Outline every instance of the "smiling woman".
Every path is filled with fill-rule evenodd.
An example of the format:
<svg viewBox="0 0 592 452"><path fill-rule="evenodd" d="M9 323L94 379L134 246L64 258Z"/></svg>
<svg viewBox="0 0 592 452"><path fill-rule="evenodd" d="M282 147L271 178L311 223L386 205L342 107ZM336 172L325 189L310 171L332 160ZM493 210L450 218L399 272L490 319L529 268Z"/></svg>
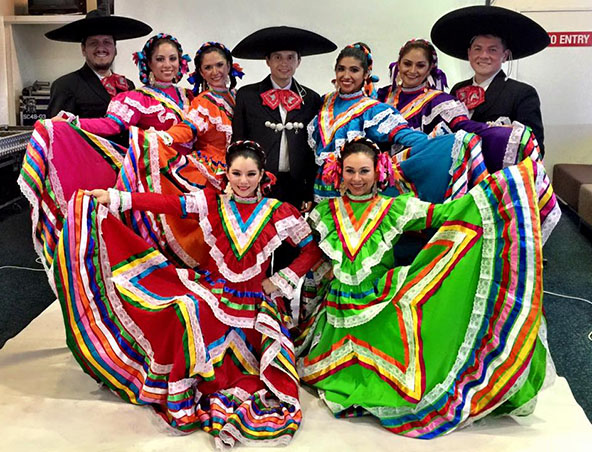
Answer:
<svg viewBox="0 0 592 452"><path fill-rule="evenodd" d="M294 348L288 330L283 297L290 299L295 296L299 278L320 259L320 252L308 226L295 207L264 196L255 196L261 183L269 182L263 172L265 156L261 147L251 140L230 144L227 157L229 190L224 194L210 188L181 196L98 190L92 192L94 199L80 192L73 197L61 249L56 264L60 302L64 311L68 345L84 370L127 402L150 406L173 427L185 433L202 429L214 436L218 447L248 444L286 445L298 429L302 418L298 392L299 381L295 366ZM195 269L180 268L121 222L118 215L131 208L175 215L196 225L203 233L207 258ZM273 255L283 241L297 249L297 257L286 266L266 276ZM67 288L79 276L92 279L90 285L109 288L97 296ZM96 202L108 204L110 213ZM98 311L109 314L94 317Z"/></svg>
<svg viewBox="0 0 592 452"><path fill-rule="evenodd" d="M397 153L402 147L410 148L394 157L399 162L397 174L402 182L399 193L412 189L417 195L435 202L441 202L449 196L458 196L466 191L466 185L478 181L484 169L479 152L478 141L466 136L437 137L429 140L425 133L411 129L404 117L394 108L365 95L364 89L372 62L372 58L367 46L357 43L342 49L335 63L335 80L336 92L325 94L320 112L308 125L309 141L315 152L318 169L314 187L316 201L340 196L336 186L323 180L322 175L326 164L333 165L346 141L358 136L367 137L387 148L393 146L392 153ZM460 191L450 188L456 185L458 179L465 181ZM461 160L452 158L452 149L460 150ZM460 170L449 172L452 166ZM348 175L344 172L344 180Z"/></svg>
<svg viewBox="0 0 592 452"><path fill-rule="evenodd" d="M153 77L152 83L153 85L155 81L167 83L174 82L179 70L179 67L181 55L175 45L166 41L162 41L162 42L154 46L154 50L149 58L148 66Z"/></svg>
<svg viewBox="0 0 592 452"><path fill-rule="evenodd" d="M142 50L135 54L142 82L146 85L138 89L115 94L109 104L106 116L102 118L79 118L67 112L50 121L38 122L21 173L20 185L33 206L33 217L39 220L33 224L36 248L47 268L51 267L54 257L55 246L65 220L67 202L75 191L82 188L112 188L116 183L123 187L138 182L139 178L131 180L124 169L133 166L132 157L127 154L129 142L127 131L132 125L144 129L153 128L159 130L167 129L183 120L188 109L191 92L174 85L187 71L187 56L183 56L181 45L172 35L158 34L149 39ZM100 38L87 40L85 47L86 54L98 62L105 62L113 56L111 40ZM163 80L149 84L149 75L155 71ZM118 83L109 77L104 77L103 84ZM126 144L121 145L104 137L115 139ZM169 241L163 240L165 248L169 246ZM118 136L122 131L124 136Z"/></svg>
<svg viewBox="0 0 592 452"><path fill-rule="evenodd" d="M389 432L415 438L429 439L449 433L491 413L525 415L533 411L537 393L543 386L548 368L551 379L554 373L546 343L546 331L542 313L542 236L536 199L541 165L529 160L490 175L461 198L445 204L430 204L408 194L392 198L368 189L369 183L388 184L394 181L392 164L382 159L377 145L360 137L345 143L334 174L324 173L333 178L342 169L344 189L342 196L321 201L308 217L326 259L306 276L301 321L295 337L300 381L314 388L337 419L373 415ZM419 231L434 229L435 234L408 266L402 266L395 258L394 246L406 231Z"/></svg>
<svg viewBox="0 0 592 452"><path fill-rule="evenodd" d="M540 156L540 149L533 137L532 132L523 125L516 123L509 127L493 127L488 124L471 120L466 106L454 96L443 91L447 84L446 76L438 67L438 58L434 45L423 39L413 39L406 42L400 49L397 61L390 65L392 84L378 89L378 99L397 108L407 121L410 127L432 135L456 132L460 130L476 133L481 137L483 158L488 170L492 172L530 156L537 160ZM504 53L503 48L483 37L477 37L474 42L475 52L472 57L482 74L487 74L496 65L501 65Z"/></svg>

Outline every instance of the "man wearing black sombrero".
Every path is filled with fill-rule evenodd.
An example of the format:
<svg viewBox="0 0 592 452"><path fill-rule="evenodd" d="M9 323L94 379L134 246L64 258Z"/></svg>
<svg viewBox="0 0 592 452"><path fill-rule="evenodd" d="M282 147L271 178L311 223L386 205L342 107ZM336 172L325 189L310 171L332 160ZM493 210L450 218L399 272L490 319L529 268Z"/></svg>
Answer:
<svg viewBox="0 0 592 452"><path fill-rule="evenodd" d="M116 41L144 36L152 30L147 24L134 19L118 16L111 16L100 10L93 10L88 13L85 18L65 25L45 34L51 40L67 42L80 42L82 53L85 59L85 65L78 70L60 77L52 84L48 109L48 116L53 117L63 110L85 118L92 118L105 116L110 99L119 92L135 88L133 83L123 76L113 73L111 69L116 53Z"/></svg>
<svg viewBox="0 0 592 452"><path fill-rule="evenodd" d="M446 54L462 59L468 60L475 73L474 77L456 84L451 90L451 94L456 96L468 106L472 120L483 122L497 121L501 118L507 118L511 121L517 121L530 127L543 151L544 132L539 98L535 88L525 83L508 78L501 68L503 63L510 59L517 59L532 55L544 49L549 43L549 36L543 28L531 19L519 13L504 8L489 6L472 6L453 11L440 18L432 28L431 37L434 44Z"/></svg>
<svg viewBox="0 0 592 452"><path fill-rule="evenodd" d="M313 196L313 186L316 169L314 154L308 144L306 127L312 118L317 114L321 104L320 96L309 88L298 83L293 76L303 56L325 53L335 50L337 46L327 39L313 32L293 27L279 26L259 30L246 37L231 52L236 58L255 59L265 59L271 73L261 82L245 86L238 90L233 120L233 140L249 139L258 142L263 148L266 154L266 169L276 175L278 180L270 196L290 203L300 209L307 210L311 207Z"/></svg>

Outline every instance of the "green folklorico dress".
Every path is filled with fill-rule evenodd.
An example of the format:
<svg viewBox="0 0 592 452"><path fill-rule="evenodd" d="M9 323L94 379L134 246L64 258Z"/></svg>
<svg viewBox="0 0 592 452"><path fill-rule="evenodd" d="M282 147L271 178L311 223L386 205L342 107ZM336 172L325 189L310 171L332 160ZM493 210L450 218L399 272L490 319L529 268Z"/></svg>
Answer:
<svg viewBox="0 0 592 452"><path fill-rule="evenodd" d="M530 160L489 176L462 198L443 205L429 204L406 194L393 199L378 195L362 199L347 195L321 202L310 215L310 223L328 260L311 272L304 290L304 303L297 346L300 380L314 387L337 418L373 414L384 427L397 434L421 438L432 438L449 432L488 414L530 414L546 377L554 376L545 338L545 325L542 310L542 243L535 180L542 168ZM396 266L392 248L404 231L421 230L431 227L438 231L409 266Z"/></svg>

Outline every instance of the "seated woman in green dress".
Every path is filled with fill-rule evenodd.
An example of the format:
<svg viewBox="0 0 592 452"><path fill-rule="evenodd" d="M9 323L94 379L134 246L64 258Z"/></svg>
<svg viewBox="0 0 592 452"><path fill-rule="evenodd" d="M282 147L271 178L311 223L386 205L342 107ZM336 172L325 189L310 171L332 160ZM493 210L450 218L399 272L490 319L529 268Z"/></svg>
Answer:
<svg viewBox="0 0 592 452"><path fill-rule="evenodd" d="M536 187L537 174L545 170L530 159L492 174L463 197L445 204L431 204L407 194L390 199L379 192L392 178L390 160L367 138L359 138L344 145L338 165L325 169L326 180L339 186L343 196L322 201L311 213L309 221L326 259L312 271L303 291L305 301L296 340L300 381L315 388L337 418L372 414L392 433L419 438L431 438L448 433L489 414L531 414L536 394L553 375L546 374L551 360L545 341L545 322L542 310L542 239ZM392 248L403 232L433 227L438 230L409 266L396 266Z"/></svg>

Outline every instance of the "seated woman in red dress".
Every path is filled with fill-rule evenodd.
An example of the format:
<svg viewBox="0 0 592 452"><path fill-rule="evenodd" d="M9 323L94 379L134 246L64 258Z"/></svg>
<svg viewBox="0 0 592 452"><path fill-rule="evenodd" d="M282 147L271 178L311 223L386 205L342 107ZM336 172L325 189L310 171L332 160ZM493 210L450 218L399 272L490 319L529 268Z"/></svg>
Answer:
<svg viewBox="0 0 592 452"><path fill-rule="evenodd" d="M225 194L209 188L181 196L98 190L92 190L94 198L79 190L71 199L54 266L54 276L65 321L67 344L85 372L130 403L151 406L170 425L186 433L201 428L216 437L217 446L233 446L236 442L275 445L287 444L300 425L301 413L293 344L288 331L283 297L293 298L298 279L322 257L308 225L292 205L261 196L262 187L269 183L262 150L255 142L237 142L229 147L226 157L228 186ZM172 214L197 220L209 252L209 258L197 269L179 268L110 213L125 211L130 208ZM284 241L299 248L300 254L287 268L272 269L272 276L266 277L273 253Z"/></svg>

